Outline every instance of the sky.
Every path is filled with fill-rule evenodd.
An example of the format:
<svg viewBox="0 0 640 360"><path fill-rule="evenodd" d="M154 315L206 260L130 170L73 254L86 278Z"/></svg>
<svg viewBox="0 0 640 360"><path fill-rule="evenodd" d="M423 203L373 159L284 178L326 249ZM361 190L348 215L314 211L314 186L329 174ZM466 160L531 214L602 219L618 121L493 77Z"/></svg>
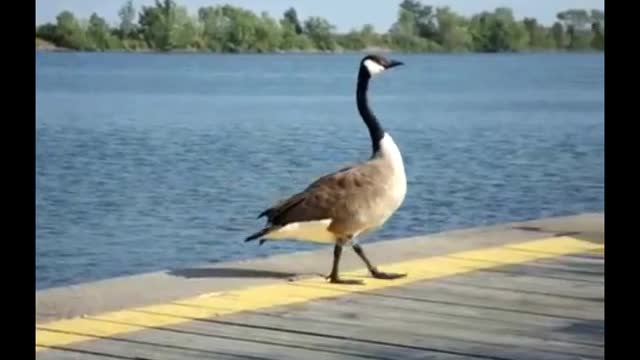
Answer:
<svg viewBox="0 0 640 360"><path fill-rule="evenodd" d="M386 32L396 19L399 0L220 0L176 0L176 4L186 6L191 14L195 15L199 7L226 4L247 8L257 13L265 10L278 19L290 6L294 6L301 20L311 16L321 16L333 23L339 32L345 32L368 23L373 25L380 32ZM447 0L422 0L422 3L434 6L448 6L457 13L466 16L504 6L512 8L517 19L525 17L535 17L541 24L549 25L553 23L558 12L571 8L604 10L604 0ZM64 10L69 10L81 18L88 18L94 11L112 24L118 24L117 11L126 0L36 0L36 24L55 21L56 14ZM154 0L134 0L133 2L137 9L144 5L154 4Z"/></svg>

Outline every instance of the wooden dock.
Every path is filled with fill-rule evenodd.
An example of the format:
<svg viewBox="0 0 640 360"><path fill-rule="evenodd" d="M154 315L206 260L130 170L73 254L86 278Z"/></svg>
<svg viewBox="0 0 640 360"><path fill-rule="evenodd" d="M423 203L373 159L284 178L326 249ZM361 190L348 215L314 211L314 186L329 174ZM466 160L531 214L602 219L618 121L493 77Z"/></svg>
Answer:
<svg viewBox="0 0 640 360"><path fill-rule="evenodd" d="M406 278L391 281L371 279L354 253L345 250L343 278L364 278L365 285L336 285L327 283L322 276L330 270L332 249L275 256L270 258L172 270L36 292L36 358L41 359L133 359L166 360L199 359L488 359L496 360L604 359L604 214L584 214L574 216L462 230L364 245L369 255L384 270L409 273Z"/></svg>

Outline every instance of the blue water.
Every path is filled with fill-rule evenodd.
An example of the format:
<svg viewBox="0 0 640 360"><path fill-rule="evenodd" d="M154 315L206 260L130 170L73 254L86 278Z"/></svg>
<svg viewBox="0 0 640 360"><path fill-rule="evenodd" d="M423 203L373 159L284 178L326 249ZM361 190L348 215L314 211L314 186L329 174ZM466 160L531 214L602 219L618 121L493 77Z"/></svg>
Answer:
<svg viewBox="0 0 640 360"><path fill-rule="evenodd" d="M369 138L355 108L355 75L360 55L178 55L40 53L36 54L36 289L40 289L130 274L309 249L317 246L293 242L243 243L243 238L263 225L254 217L276 200L301 189L318 176L370 155ZM407 64L375 78L370 89L371 106L403 151L409 183L406 202L385 227L365 240L372 241L517 220L603 210L604 184L604 67L602 54L546 54L542 55L395 55Z"/></svg>

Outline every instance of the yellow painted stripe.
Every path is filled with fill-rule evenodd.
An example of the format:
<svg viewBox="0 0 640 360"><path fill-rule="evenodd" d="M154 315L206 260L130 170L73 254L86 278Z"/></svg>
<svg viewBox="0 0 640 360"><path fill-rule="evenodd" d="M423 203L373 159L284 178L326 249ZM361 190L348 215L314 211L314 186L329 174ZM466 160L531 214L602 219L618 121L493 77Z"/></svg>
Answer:
<svg viewBox="0 0 640 360"><path fill-rule="evenodd" d="M195 319L211 317L284 305L306 302L311 300L335 297L354 292L368 291L460 274L505 265L518 264L541 259L571 254L602 250L605 246L567 237L551 238L497 247L473 250L446 255L406 261L385 265L383 270L393 272L407 272L407 277L389 281L369 278L366 269L342 273L343 278L356 277L367 277L364 285L340 285L330 284L319 278L301 280L293 282L251 287L243 289L212 293L165 304L154 305L118 311L80 318L62 320L43 324L36 324L36 351L53 346L62 346L99 337L118 335L148 328L174 325Z"/></svg>

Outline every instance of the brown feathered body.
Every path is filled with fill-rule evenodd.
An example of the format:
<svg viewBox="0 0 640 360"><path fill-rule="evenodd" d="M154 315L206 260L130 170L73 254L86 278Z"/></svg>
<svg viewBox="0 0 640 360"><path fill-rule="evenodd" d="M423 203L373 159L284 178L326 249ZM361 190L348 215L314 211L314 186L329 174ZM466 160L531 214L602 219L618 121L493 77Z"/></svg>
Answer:
<svg viewBox="0 0 640 360"><path fill-rule="evenodd" d="M315 181L304 190L282 201L259 215L267 217L267 224L265 228L249 237L248 240L260 237L271 240L280 240L285 239L326 243L346 243L363 234L382 226L401 205L406 193L406 177L402 157L397 146L389 134L385 134L380 143L380 150L367 161L324 176Z"/></svg>

